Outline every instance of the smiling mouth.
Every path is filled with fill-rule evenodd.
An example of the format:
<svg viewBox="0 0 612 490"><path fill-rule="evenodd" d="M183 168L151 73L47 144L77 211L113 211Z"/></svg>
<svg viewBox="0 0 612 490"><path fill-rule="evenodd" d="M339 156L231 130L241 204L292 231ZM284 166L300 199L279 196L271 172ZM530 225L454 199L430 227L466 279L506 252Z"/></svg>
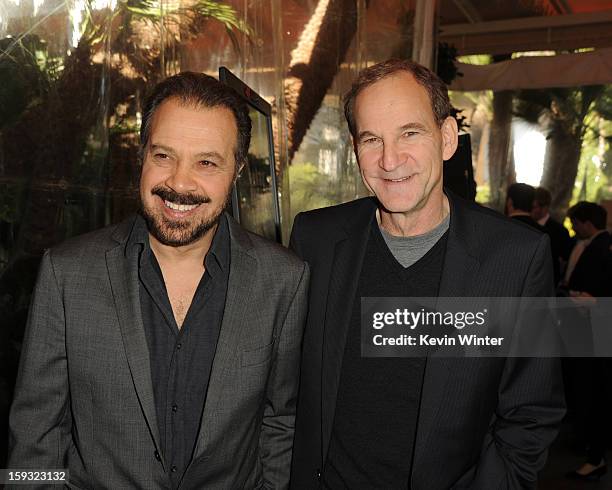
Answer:
<svg viewBox="0 0 612 490"><path fill-rule="evenodd" d="M166 207L173 210L174 211L183 212L187 212L192 210L199 206L199 204L190 205L182 204L177 204L172 202L168 200L164 200L164 203Z"/></svg>
<svg viewBox="0 0 612 490"><path fill-rule="evenodd" d="M404 182L409 180L414 176L412 175L409 176L395 179L385 179L386 181L395 183Z"/></svg>

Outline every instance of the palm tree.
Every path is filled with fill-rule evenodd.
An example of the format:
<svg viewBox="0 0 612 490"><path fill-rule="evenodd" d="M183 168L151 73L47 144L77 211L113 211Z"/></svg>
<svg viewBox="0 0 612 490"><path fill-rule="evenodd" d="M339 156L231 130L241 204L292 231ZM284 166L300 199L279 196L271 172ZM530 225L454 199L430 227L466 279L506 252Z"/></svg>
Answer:
<svg viewBox="0 0 612 490"><path fill-rule="evenodd" d="M309 127L336 75L357 29L357 2L353 0L319 0L316 9L302 33L296 48L292 51L287 76L284 81L285 104L287 115L288 160L290 162L297 151Z"/></svg>

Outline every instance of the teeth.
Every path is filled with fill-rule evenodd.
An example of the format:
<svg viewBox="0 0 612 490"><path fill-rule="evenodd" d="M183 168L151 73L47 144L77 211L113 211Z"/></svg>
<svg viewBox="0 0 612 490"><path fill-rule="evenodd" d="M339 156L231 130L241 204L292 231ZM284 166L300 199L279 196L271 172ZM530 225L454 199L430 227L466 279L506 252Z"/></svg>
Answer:
<svg viewBox="0 0 612 490"><path fill-rule="evenodd" d="M410 177L411 176L397 179L389 179L393 182L401 182L409 179Z"/></svg>
<svg viewBox="0 0 612 490"><path fill-rule="evenodd" d="M164 202L167 207L176 211L185 212L185 211L189 211L196 208L199 205L186 205L176 204L172 202L165 200Z"/></svg>

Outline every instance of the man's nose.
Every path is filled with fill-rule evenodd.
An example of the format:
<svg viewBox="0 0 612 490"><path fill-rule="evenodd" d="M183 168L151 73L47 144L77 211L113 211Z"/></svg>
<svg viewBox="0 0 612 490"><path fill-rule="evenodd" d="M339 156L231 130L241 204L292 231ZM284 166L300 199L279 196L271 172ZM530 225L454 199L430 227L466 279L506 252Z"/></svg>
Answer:
<svg viewBox="0 0 612 490"><path fill-rule="evenodd" d="M179 193L184 193L196 191L196 184L187 165L180 162L173 168L171 173L166 180L165 183L168 187Z"/></svg>
<svg viewBox="0 0 612 490"><path fill-rule="evenodd" d="M380 167L387 172L391 172L401 164L401 158L399 150L396 143L392 141L388 142L384 142L383 146L383 150L382 157L380 161Z"/></svg>

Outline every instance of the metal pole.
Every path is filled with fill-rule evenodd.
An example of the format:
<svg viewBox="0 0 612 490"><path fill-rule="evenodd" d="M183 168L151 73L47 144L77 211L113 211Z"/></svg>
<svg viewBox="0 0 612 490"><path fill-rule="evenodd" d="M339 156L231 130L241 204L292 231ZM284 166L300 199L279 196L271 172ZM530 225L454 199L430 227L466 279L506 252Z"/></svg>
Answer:
<svg viewBox="0 0 612 490"><path fill-rule="evenodd" d="M414 24L414 31L412 59L430 69L433 69L435 28L435 20L436 0L417 0L416 5Z"/></svg>

